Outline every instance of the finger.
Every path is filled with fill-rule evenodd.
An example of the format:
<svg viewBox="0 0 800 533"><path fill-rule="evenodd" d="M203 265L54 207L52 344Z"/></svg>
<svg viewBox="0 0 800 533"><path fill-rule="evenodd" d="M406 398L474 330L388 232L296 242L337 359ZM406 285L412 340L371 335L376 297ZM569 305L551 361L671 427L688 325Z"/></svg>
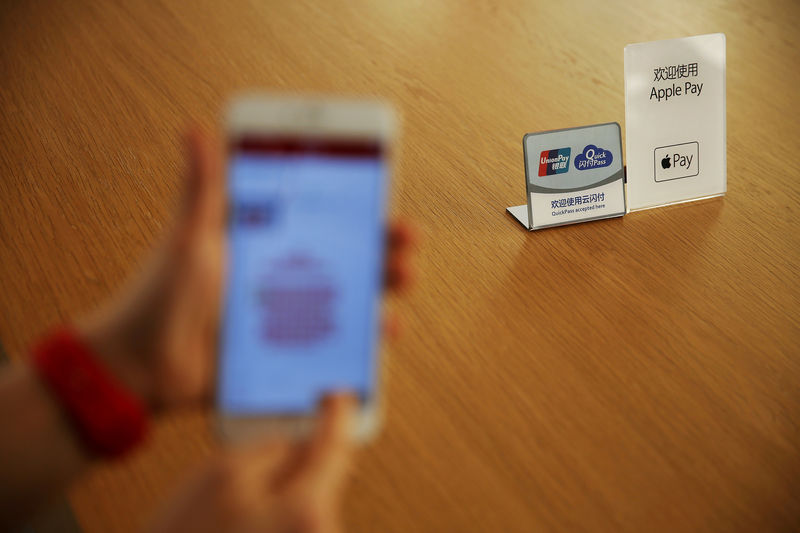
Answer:
<svg viewBox="0 0 800 533"><path fill-rule="evenodd" d="M183 145L184 157L186 164L183 187L184 187L180 223L187 224L193 219L198 208L202 185L202 181L200 167L203 165L199 158L197 145L199 141L197 138L200 134L194 126L185 132L183 138Z"/></svg>
<svg viewBox="0 0 800 533"><path fill-rule="evenodd" d="M194 227L197 264L194 272L197 278L193 284L198 293L198 311L205 315L207 319L216 322L221 292L221 283L223 267L224 245L225 192L222 165L222 146L216 139L196 129L190 132L188 136L192 149L196 179L200 183Z"/></svg>
<svg viewBox="0 0 800 533"><path fill-rule="evenodd" d="M337 488L341 483L348 469L353 447L350 437L350 426L356 406L355 398L348 395L341 394L329 396L323 401L317 425L311 438L307 444L302 462L295 475L295 483L302 485L318 493L324 494Z"/></svg>
<svg viewBox="0 0 800 533"><path fill-rule="evenodd" d="M383 329L385 336L391 340L397 339L400 334L400 322L397 316L393 314L385 316L383 323Z"/></svg>
<svg viewBox="0 0 800 533"><path fill-rule="evenodd" d="M175 380L183 386L171 391L174 401L181 400L193 403L207 395L210 388L212 365L210 354L211 331L217 320L221 288L224 248L222 227L224 207L224 199L220 149L210 137L198 128L191 128L186 132L185 141L187 163L184 205L173 239L173 269L175 278L171 284L169 322L166 354L173 359L166 364L171 380L179 371L180 377Z"/></svg>
<svg viewBox="0 0 800 533"><path fill-rule="evenodd" d="M215 230L221 230L223 225L225 203L222 164L221 147L215 139L196 127L192 127L186 132L185 140L188 163L186 182L185 221L194 231L202 233Z"/></svg>
<svg viewBox="0 0 800 533"><path fill-rule="evenodd" d="M410 224L404 221L395 221L390 224L388 231L388 245L390 249L404 249L409 247L415 240L415 233Z"/></svg>
<svg viewBox="0 0 800 533"><path fill-rule="evenodd" d="M385 289L396 291L408 287L411 283L411 271L406 263L407 259L404 257L400 257L395 254L390 254L387 259L387 263L385 271L384 282Z"/></svg>
<svg viewBox="0 0 800 533"><path fill-rule="evenodd" d="M416 239L414 233L409 224L402 222L393 222L387 233L387 251L386 264L384 276L384 282L387 289L396 290L406 287L411 283L411 270L409 266L409 251L411 247Z"/></svg>

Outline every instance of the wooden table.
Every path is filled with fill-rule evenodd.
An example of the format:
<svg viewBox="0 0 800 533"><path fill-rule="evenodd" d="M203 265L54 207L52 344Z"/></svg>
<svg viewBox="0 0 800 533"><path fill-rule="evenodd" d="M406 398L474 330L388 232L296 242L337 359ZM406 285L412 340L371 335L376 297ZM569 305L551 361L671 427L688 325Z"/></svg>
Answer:
<svg viewBox="0 0 800 533"><path fill-rule="evenodd" d="M626 2L439 1L203 2L6 2L0 9L0 338L13 358L44 328L95 306L117 287L168 224L180 190L180 133L189 121L213 128L230 93L250 87L377 95L393 100L403 116L402 153L394 178L394 215L414 220L423 238L416 257L417 285L390 305L403 317L403 336L389 348L387 424L379 440L361 453L344 512L351 532L710 531L787 531L800 527L800 289L799 158L800 4L793 0L712 2L676 1L637 5ZM503 210L525 200L521 139L526 132L611 121L624 123L623 46L628 43L719 31L727 33L728 191L726 198L632 214L620 219L528 233ZM71 491L70 500L86 532L135 531L171 488L215 448L203 413L165 419L146 450L122 465L99 468Z"/></svg>

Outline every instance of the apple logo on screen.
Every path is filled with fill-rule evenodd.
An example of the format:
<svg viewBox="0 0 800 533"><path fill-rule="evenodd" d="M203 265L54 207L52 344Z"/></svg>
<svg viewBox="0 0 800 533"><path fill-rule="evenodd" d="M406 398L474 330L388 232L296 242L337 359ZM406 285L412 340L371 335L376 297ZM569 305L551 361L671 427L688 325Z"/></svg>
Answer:
<svg viewBox="0 0 800 533"><path fill-rule="evenodd" d="M666 155L661 161L661 165L663 169L667 169L670 168L671 164L669 155Z"/></svg>

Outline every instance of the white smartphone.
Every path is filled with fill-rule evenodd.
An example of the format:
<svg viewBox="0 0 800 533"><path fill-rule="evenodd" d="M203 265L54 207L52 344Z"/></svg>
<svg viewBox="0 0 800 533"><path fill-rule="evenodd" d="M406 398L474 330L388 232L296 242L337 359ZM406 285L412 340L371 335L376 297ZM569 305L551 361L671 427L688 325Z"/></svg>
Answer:
<svg viewBox="0 0 800 533"><path fill-rule="evenodd" d="M328 393L346 390L357 395L359 404L352 436L361 442L370 438L379 427L379 346L387 193L390 170L388 155L396 121L389 106L372 101L255 94L234 98L227 112L228 168L228 265L218 360L217 407L219 429L227 439L240 440L267 434L301 438L312 430L319 401Z"/></svg>

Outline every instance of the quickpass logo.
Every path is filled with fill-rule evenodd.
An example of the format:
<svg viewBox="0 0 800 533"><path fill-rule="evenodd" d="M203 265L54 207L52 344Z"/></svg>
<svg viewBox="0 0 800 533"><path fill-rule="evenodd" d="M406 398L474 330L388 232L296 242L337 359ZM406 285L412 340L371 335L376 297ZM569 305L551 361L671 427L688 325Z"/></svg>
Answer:
<svg viewBox="0 0 800 533"><path fill-rule="evenodd" d="M544 176L564 173L569 170L569 163L571 152L571 148L565 148L542 151L540 155L540 162L538 176Z"/></svg>

